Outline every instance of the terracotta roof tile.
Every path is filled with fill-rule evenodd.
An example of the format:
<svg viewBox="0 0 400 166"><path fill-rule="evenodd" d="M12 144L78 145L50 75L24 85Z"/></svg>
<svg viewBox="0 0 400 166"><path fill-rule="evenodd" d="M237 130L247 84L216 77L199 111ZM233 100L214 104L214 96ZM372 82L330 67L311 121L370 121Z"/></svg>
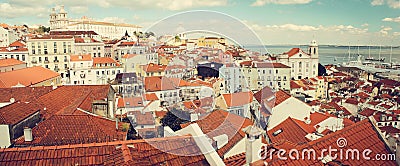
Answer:
<svg viewBox="0 0 400 166"><path fill-rule="evenodd" d="M242 92L227 94L222 94L223 98L224 99L227 106L230 107L242 106L243 105L250 104L253 100L253 94L250 90L249 92Z"/></svg>
<svg viewBox="0 0 400 166"><path fill-rule="evenodd" d="M108 142L118 140L125 140L127 131L121 131L122 125L127 123L119 122L119 130L116 130L115 126L116 122L111 120L96 116L90 115L56 115L47 119L40 123L32 129L33 138L33 142L28 142L24 141L24 136L20 137L15 143L15 145L20 146L48 146L57 145L80 144L85 143L104 142Z"/></svg>
<svg viewBox="0 0 400 166"><path fill-rule="evenodd" d="M9 124L14 125L24 120L30 116L40 111L40 106L35 102L22 102L18 101L13 103L6 106L0 108L0 124Z"/></svg>
<svg viewBox="0 0 400 166"><path fill-rule="evenodd" d="M38 98L38 102L47 109L41 113L46 118L56 114L74 114L78 108L88 111L92 111L92 102L96 100L100 101L104 101L108 96L110 89L110 85L78 85L80 86L73 85L75 86L63 86L59 87L51 92L44 95Z"/></svg>
<svg viewBox="0 0 400 166"><path fill-rule="evenodd" d="M92 58L93 60L93 66L96 66L98 64L115 64L115 66L120 66L120 64L116 61L113 59L109 57L96 57Z"/></svg>
<svg viewBox="0 0 400 166"><path fill-rule="evenodd" d="M24 62L11 58L7 58L9 59L0 59L0 67L14 66L15 65L25 64Z"/></svg>
<svg viewBox="0 0 400 166"><path fill-rule="evenodd" d="M179 85L180 79L176 78L170 78L159 76L154 76L150 77L145 77L144 80L145 84L144 86L146 91L148 92L152 92L166 90L170 90L177 89Z"/></svg>
<svg viewBox="0 0 400 166"><path fill-rule="evenodd" d="M197 123L202 130L204 134L208 135L211 138L224 134L228 135L229 142L224 146L217 151L220 156L224 155L226 153L237 143L245 137L245 133L241 129L253 124L251 120L222 110L216 110L208 114L200 117L198 121L192 123ZM191 123L181 124L182 128L191 124Z"/></svg>
<svg viewBox="0 0 400 166"><path fill-rule="evenodd" d="M373 114L377 111L369 108L368 108L364 110L358 113L358 114L368 117L373 115Z"/></svg>
<svg viewBox="0 0 400 166"><path fill-rule="evenodd" d="M0 88L0 101L1 103L6 102L10 102L10 98L14 98L15 101L28 102L32 101L47 93L51 92L53 90L52 87L48 86L44 86L42 87L25 87L5 88Z"/></svg>
<svg viewBox="0 0 400 166"><path fill-rule="evenodd" d="M291 80L290 83L290 88L293 89L298 89L302 87L295 82L296 81Z"/></svg>
<svg viewBox="0 0 400 166"><path fill-rule="evenodd" d="M135 121L137 125L154 125L155 123L155 119L152 113L153 112L148 112L134 111L130 111L129 113L128 111L128 116L132 115L133 117L134 115L134 121Z"/></svg>
<svg viewBox="0 0 400 166"><path fill-rule="evenodd" d="M118 100L117 107L120 108L138 107L142 107L144 106L143 103L142 97L121 97L123 98L118 98Z"/></svg>
<svg viewBox="0 0 400 166"><path fill-rule="evenodd" d="M152 101L159 100L159 99L155 93L147 93L144 95L144 99L148 101Z"/></svg>
<svg viewBox="0 0 400 166"><path fill-rule="evenodd" d="M60 74L51 70L42 67L36 66L38 67L33 67L16 70L7 72L0 73L0 87L3 88L9 88L18 84L21 84L25 86L29 86L34 85L53 78L61 76L60 75Z"/></svg>
<svg viewBox="0 0 400 166"><path fill-rule="evenodd" d="M19 41L16 41L12 43L8 46L11 47L25 47L26 45Z"/></svg>
<svg viewBox="0 0 400 166"><path fill-rule="evenodd" d="M358 101L356 98L349 98L344 102L347 103L355 105L358 105L359 102Z"/></svg>
<svg viewBox="0 0 400 166"><path fill-rule="evenodd" d="M127 59L137 56L137 54L124 54L126 55L122 56L122 58L126 58Z"/></svg>
<svg viewBox="0 0 400 166"><path fill-rule="evenodd" d="M254 96L259 103L263 103L265 104L270 108L272 108L280 104L285 101L291 97L291 95L281 90L276 91L278 92L273 92L268 86L265 87L256 93L255 92Z"/></svg>
<svg viewBox="0 0 400 166"><path fill-rule="evenodd" d="M336 149L343 149L343 148L338 147L337 140L340 139L346 139L346 145L344 149L358 149L360 152L366 149L370 149L372 152L368 155L372 157L377 155L375 154L388 154L392 153L388 149L388 145L381 139L383 139L375 129L374 124L368 119L367 119L345 128L334 133L328 135L321 138L296 147L300 152L304 149L314 149L317 154L321 154L323 150L329 147ZM266 161L261 160L253 164L256 165L264 165L264 161L271 165L323 165L322 160L314 160L313 158L309 159L305 158L300 160L293 160L288 157L288 160L281 160L274 154L270 158L268 155ZM371 160L367 160L366 158L360 157L360 159L356 159L352 160L351 158L347 159L337 160L338 162L343 163L349 165L397 165L395 161Z"/></svg>
<svg viewBox="0 0 400 166"><path fill-rule="evenodd" d="M146 65L141 66L145 72L162 72L166 70L167 66L168 65L160 65L151 63Z"/></svg>
<svg viewBox="0 0 400 166"><path fill-rule="evenodd" d="M117 141L113 142L84 144L55 146L43 146L27 148L16 148L0 149L0 165L70 165L164 165L209 165L207 161L191 136L179 136L177 137L158 138L142 140Z"/></svg>
<svg viewBox="0 0 400 166"><path fill-rule="evenodd" d="M305 128L300 125L299 124L296 120L290 117L285 120L273 128L267 131L268 136L272 143L273 143L282 139L284 139L292 142L298 144L302 144L310 141L305 136L311 132L305 129L309 129L309 127Z"/></svg>
<svg viewBox="0 0 400 166"><path fill-rule="evenodd" d="M91 61L93 60L90 54L86 54L82 55L70 55L70 60L71 62L80 61Z"/></svg>

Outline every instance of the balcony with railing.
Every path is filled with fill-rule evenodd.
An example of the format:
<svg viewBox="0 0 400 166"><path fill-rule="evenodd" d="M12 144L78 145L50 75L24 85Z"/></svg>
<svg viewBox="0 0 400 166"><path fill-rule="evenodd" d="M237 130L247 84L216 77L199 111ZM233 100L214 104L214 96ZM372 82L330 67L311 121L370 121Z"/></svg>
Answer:
<svg viewBox="0 0 400 166"><path fill-rule="evenodd" d="M48 60L44 60L44 63L47 64L50 62Z"/></svg>

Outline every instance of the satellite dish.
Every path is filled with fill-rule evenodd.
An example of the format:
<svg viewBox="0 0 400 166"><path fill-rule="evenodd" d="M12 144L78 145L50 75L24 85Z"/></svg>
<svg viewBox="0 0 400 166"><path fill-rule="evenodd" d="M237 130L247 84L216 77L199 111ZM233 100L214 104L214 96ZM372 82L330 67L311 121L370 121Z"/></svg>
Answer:
<svg viewBox="0 0 400 166"><path fill-rule="evenodd" d="M15 99L14 98L10 98L10 102L13 103L15 102Z"/></svg>

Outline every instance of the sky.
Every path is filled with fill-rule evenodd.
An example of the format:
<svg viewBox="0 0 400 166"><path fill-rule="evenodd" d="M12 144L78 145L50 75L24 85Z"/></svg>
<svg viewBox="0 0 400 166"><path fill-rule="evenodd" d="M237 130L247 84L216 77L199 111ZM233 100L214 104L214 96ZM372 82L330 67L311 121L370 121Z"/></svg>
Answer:
<svg viewBox="0 0 400 166"><path fill-rule="evenodd" d="M0 21L11 25L27 24L28 26L43 25L48 26L50 10L53 6L58 9L60 5L64 5L69 18L80 18L84 16L100 21L121 22L142 26L144 30L151 27L154 23L174 14L195 10L207 10L222 13L236 19L254 31L263 44L307 44L314 39L320 44L351 45L400 45L400 0L174 0L170 1L160 0L72 0L65 1L58 0L0 0Z"/></svg>

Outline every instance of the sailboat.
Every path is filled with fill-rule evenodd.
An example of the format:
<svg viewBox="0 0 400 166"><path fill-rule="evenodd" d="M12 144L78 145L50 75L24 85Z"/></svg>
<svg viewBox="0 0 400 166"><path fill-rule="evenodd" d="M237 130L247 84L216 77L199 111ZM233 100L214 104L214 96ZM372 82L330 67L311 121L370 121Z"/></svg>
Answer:
<svg viewBox="0 0 400 166"><path fill-rule="evenodd" d="M368 57L364 59L366 60L373 61L374 61L374 56L373 58L370 54L370 45L368 48Z"/></svg>
<svg viewBox="0 0 400 166"><path fill-rule="evenodd" d="M380 45L379 53L379 57L378 61L384 62L385 61L385 57L381 57L381 47Z"/></svg>

